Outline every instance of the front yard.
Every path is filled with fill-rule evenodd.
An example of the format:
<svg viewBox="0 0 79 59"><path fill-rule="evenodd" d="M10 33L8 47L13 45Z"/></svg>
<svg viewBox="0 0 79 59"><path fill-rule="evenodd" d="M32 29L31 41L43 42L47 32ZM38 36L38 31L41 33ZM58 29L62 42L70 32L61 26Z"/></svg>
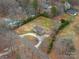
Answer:
<svg viewBox="0 0 79 59"><path fill-rule="evenodd" d="M18 34L22 34L32 31L34 28L34 26L38 26L42 28L46 31L50 31L53 26L53 20L50 19L45 17L39 16L41 17L39 17L32 21L20 27L15 30Z"/></svg>

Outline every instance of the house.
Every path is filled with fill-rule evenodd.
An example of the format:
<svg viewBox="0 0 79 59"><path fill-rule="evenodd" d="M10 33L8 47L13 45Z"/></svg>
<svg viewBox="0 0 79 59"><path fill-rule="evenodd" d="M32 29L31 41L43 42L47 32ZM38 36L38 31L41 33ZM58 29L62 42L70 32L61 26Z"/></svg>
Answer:
<svg viewBox="0 0 79 59"><path fill-rule="evenodd" d="M44 29L40 26L35 26L33 30L35 32L40 35L44 35L45 33Z"/></svg>
<svg viewBox="0 0 79 59"><path fill-rule="evenodd" d="M73 9L69 9L68 11L67 9L67 14L71 15L75 15L73 16L77 15L77 10Z"/></svg>

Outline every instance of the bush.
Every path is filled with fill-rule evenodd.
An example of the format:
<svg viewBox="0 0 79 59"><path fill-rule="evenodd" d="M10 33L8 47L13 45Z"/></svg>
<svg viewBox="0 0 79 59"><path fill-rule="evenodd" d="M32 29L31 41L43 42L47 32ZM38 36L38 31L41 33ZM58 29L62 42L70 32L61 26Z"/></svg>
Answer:
<svg viewBox="0 0 79 59"><path fill-rule="evenodd" d="M39 15L32 17L27 18L29 19L22 20L22 25L23 25L32 21L38 17L41 16L47 17L48 18L49 17L47 13L45 12L41 14L37 14Z"/></svg>
<svg viewBox="0 0 79 59"><path fill-rule="evenodd" d="M47 53L50 53L53 46L53 44L55 40L54 39L50 39L51 41L49 43L48 49Z"/></svg>
<svg viewBox="0 0 79 59"><path fill-rule="evenodd" d="M22 20L22 25L23 25L32 21L38 17L40 16L38 14L37 16L31 17L27 18L29 19Z"/></svg>
<svg viewBox="0 0 79 59"><path fill-rule="evenodd" d="M62 19L61 20L61 27L60 25L59 30L63 29L64 28L68 25L69 25L69 21Z"/></svg>

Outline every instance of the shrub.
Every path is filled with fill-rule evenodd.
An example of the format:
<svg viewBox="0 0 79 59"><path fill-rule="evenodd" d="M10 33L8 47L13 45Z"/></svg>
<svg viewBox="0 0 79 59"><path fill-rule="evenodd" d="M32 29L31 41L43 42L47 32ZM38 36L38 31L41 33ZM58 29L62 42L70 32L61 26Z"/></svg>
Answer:
<svg viewBox="0 0 79 59"><path fill-rule="evenodd" d="M45 12L41 14L37 14L39 15L32 17L27 18L29 19L22 20L22 25L23 25L34 20L35 19L40 16L43 16L48 18L49 17L47 13Z"/></svg>
<svg viewBox="0 0 79 59"><path fill-rule="evenodd" d="M22 20L22 25L23 25L32 21L38 17L40 16L38 14L37 16L31 17L27 18L29 19Z"/></svg>
<svg viewBox="0 0 79 59"><path fill-rule="evenodd" d="M50 40L47 53L50 53L53 46L53 44L55 40L54 39L50 39Z"/></svg>
<svg viewBox="0 0 79 59"><path fill-rule="evenodd" d="M68 25L69 25L69 21L62 19L61 20L61 27L60 25L59 30L63 29L64 28Z"/></svg>

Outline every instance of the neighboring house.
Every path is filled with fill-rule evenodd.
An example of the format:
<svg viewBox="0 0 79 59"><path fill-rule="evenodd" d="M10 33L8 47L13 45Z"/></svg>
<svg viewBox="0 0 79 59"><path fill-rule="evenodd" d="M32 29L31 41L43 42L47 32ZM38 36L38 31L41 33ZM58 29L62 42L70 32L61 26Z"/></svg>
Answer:
<svg viewBox="0 0 79 59"><path fill-rule="evenodd" d="M77 10L73 9L69 9L68 11L67 9L67 14L71 15L75 15L73 16L77 15Z"/></svg>

